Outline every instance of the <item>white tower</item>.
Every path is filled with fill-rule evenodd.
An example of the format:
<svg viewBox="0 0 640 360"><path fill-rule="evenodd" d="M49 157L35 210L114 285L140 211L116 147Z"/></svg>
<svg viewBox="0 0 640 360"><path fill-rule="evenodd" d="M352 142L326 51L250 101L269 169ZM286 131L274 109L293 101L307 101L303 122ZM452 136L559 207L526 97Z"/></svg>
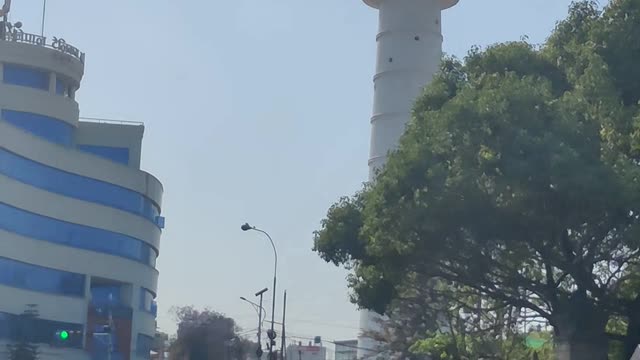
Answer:
<svg viewBox="0 0 640 360"><path fill-rule="evenodd" d="M369 165L369 179L373 180L376 170L384 165L388 152L396 147L408 121L413 104L417 97L439 69L442 57L441 11L457 4L459 0L363 0L366 4L379 10L379 29L377 37L377 58L376 73L374 77L374 96ZM363 311L360 320L360 327L364 332L378 329L377 317L374 313ZM376 342L361 335L358 340L358 360L373 354L363 349L376 349Z"/></svg>

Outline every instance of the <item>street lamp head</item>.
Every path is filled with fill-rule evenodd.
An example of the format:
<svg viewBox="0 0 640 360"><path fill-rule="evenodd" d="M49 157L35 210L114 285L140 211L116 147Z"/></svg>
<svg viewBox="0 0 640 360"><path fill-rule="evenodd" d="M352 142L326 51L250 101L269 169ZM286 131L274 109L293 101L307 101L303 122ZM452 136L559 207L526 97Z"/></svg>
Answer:
<svg viewBox="0 0 640 360"><path fill-rule="evenodd" d="M247 231L253 229L253 227L247 223L246 223L242 225L241 228L243 231Z"/></svg>
<svg viewBox="0 0 640 360"><path fill-rule="evenodd" d="M245 297L241 296L240 299L244 301L248 301Z"/></svg>
<svg viewBox="0 0 640 360"><path fill-rule="evenodd" d="M259 296L266 292L267 290L268 292L268 288L265 288L255 294L255 296Z"/></svg>

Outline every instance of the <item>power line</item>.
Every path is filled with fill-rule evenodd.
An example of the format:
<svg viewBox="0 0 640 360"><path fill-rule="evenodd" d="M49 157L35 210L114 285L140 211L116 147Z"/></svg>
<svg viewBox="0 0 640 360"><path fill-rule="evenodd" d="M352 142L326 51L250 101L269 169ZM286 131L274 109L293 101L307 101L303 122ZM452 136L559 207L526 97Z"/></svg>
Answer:
<svg viewBox="0 0 640 360"><path fill-rule="evenodd" d="M336 327L348 329L360 330L361 329L357 327L334 323L327 323L313 320L299 319L288 319L288 322L300 322L314 324L318 325Z"/></svg>
<svg viewBox="0 0 640 360"><path fill-rule="evenodd" d="M329 327L349 329L356 330L360 330L360 328L359 327L351 326L345 324L331 323L324 322L313 320L301 319L297 319L293 318L295 319L287 319L288 324L289 323L306 323L323 326ZM245 319L249 318L249 315L244 315L236 317L236 319ZM280 324L277 321L276 324ZM265 317L266 319L266 314Z"/></svg>

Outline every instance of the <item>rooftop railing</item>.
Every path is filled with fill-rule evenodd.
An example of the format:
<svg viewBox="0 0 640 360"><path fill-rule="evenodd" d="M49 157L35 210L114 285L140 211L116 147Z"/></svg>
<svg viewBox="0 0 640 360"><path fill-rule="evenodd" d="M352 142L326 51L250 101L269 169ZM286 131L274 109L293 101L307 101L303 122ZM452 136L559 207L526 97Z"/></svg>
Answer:
<svg viewBox="0 0 640 360"><path fill-rule="evenodd" d="M144 123L139 121L129 121L113 119L100 118L90 117L79 117L79 120L86 122L101 123L110 124L131 125L144 125Z"/></svg>

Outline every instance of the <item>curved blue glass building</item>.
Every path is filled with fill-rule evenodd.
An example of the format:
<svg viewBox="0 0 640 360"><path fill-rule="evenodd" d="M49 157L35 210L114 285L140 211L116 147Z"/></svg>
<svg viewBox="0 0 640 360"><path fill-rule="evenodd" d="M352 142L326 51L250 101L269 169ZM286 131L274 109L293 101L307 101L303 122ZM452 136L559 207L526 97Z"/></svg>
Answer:
<svg viewBox="0 0 640 360"><path fill-rule="evenodd" d="M19 340L18 336L27 336L29 341L38 344L42 359L148 359L155 326L158 272L155 267L164 220L161 213L163 187L156 178L139 169L144 125L80 121L78 103L74 100L84 74L84 55L75 48L58 39L51 40L10 28L0 42L0 358L6 355L6 345ZM28 308L38 310L38 318L20 316Z"/></svg>

